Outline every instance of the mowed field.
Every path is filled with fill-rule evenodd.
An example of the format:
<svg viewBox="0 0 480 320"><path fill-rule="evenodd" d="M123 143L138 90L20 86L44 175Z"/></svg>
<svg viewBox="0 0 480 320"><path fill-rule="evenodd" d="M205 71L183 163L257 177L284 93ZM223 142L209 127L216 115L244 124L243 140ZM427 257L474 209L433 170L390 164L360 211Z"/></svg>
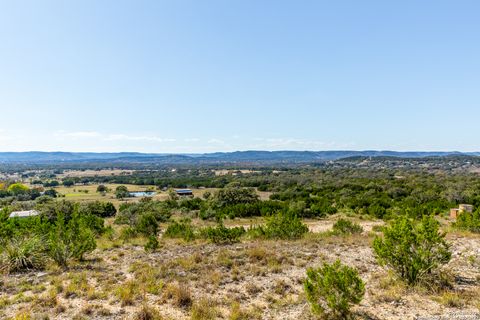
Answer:
<svg viewBox="0 0 480 320"><path fill-rule="evenodd" d="M116 199L115 194L115 189L121 185L126 186L130 192L153 191L157 192L153 197L154 200L166 200L168 197L168 192L166 191L157 190L155 185L142 185L144 186L125 184L104 184L110 191L103 195L96 191L99 184L91 184L87 185L77 185L70 187L60 186L53 188L59 193L65 196L63 199L81 202L97 201L111 201L117 208L121 203L130 202L136 202L140 200L140 197L135 198L135 197L123 199ZM208 192L213 193L219 189L214 188L206 188L202 189L192 189L193 193L195 197L202 197L204 193ZM267 200L271 193L269 192L263 192L257 191L258 194L261 200Z"/></svg>

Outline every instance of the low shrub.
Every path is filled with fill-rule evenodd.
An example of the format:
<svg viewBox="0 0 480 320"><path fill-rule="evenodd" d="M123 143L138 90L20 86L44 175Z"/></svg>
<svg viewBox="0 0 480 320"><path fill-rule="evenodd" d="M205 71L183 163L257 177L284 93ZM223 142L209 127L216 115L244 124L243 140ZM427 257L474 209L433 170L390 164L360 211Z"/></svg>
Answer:
<svg viewBox="0 0 480 320"><path fill-rule="evenodd" d="M220 222L216 227L210 227L204 228L200 230L200 234L202 237L207 239L214 243L234 243L240 241L240 237L246 233L245 229L242 227L237 227L229 228L225 227L223 223Z"/></svg>
<svg viewBox="0 0 480 320"><path fill-rule="evenodd" d="M466 212L461 212L458 216L456 221L454 224L454 226L460 229L470 231L476 233L480 233L480 211L478 210L472 213Z"/></svg>
<svg viewBox="0 0 480 320"><path fill-rule="evenodd" d="M134 238L138 236L138 232L133 228L131 227L127 227L123 229L122 229L119 237L124 241Z"/></svg>
<svg viewBox="0 0 480 320"><path fill-rule="evenodd" d="M87 225L80 215L74 214L70 220L66 222L64 217L61 213L57 218L57 219L49 234L48 249L49 256L60 266L67 267L69 258L83 259L83 254L93 251L96 247L96 242L94 233Z"/></svg>
<svg viewBox="0 0 480 320"><path fill-rule="evenodd" d="M151 200L149 201L141 201L137 203L125 203L121 205L119 211L116 216L115 221L116 224L126 224L130 226L134 226L137 225L139 218L144 215L153 215L157 222L167 222L171 215L171 209L166 201L157 201Z"/></svg>
<svg viewBox="0 0 480 320"><path fill-rule="evenodd" d="M0 271L7 273L36 269L42 269L45 265L47 257L45 250L46 249L44 243L40 237L36 236L29 237L25 237L13 238L6 242L0 257Z"/></svg>
<svg viewBox="0 0 480 320"><path fill-rule="evenodd" d="M333 231L334 233L346 235L347 234L358 234L363 232L363 228L358 224L353 222L352 221L341 218L341 219L337 220L335 224L333 226Z"/></svg>
<svg viewBox="0 0 480 320"><path fill-rule="evenodd" d="M141 215L140 214L139 218L134 226L135 230L139 233L147 237L154 236L158 235L159 229L159 225L156 218L155 218L154 214L150 213L146 213Z"/></svg>
<svg viewBox="0 0 480 320"><path fill-rule="evenodd" d="M315 269L311 268L307 270L307 277L304 284L304 288L308 302L310 303L312 310L315 314L332 318L345 319L349 317L352 304L359 304L363 297L365 292L365 286L356 269L343 265L338 260L332 264L325 263L322 267Z"/></svg>
<svg viewBox="0 0 480 320"><path fill-rule="evenodd" d="M148 240L144 247L145 251L150 252L156 251L157 250L159 246L159 242L156 236L152 235L151 234L148 238Z"/></svg>
<svg viewBox="0 0 480 320"><path fill-rule="evenodd" d="M186 241L190 241L194 239L195 237L195 233L194 228L191 224L191 220L187 219L183 219L179 221L174 221L170 224L168 226L166 230L165 231L164 236L168 238L180 238L185 240Z"/></svg>
<svg viewBox="0 0 480 320"><path fill-rule="evenodd" d="M410 285L417 283L423 276L432 274L440 266L447 263L451 257L450 247L445 239L445 234L439 231L439 222L432 216L428 215L423 217L420 223L415 223L405 215L398 218L388 227L383 230L383 237L376 237L373 244L373 248L378 261L382 265L390 267L393 271Z"/></svg>
<svg viewBox="0 0 480 320"><path fill-rule="evenodd" d="M158 310L146 304L143 304L140 310L134 315L133 319L136 320L162 320L163 318L160 314Z"/></svg>
<svg viewBox="0 0 480 320"><path fill-rule="evenodd" d="M200 299L200 300L192 305L191 316L190 320L214 320L219 318L219 313L217 309L216 308L214 301L206 299Z"/></svg>
<svg viewBox="0 0 480 320"><path fill-rule="evenodd" d="M171 283L165 288L164 295L165 299L172 299L172 301L175 306L187 309L191 307L193 303L192 295L189 288L183 284L178 285Z"/></svg>
<svg viewBox="0 0 480 320"><path fill-rule="evenodd" d="M303 235L309 231L308 226L303 223L300 218L294 215L286 213L280 213L272 216L267 219L265 226L260 226L252 227L249 231L250 236L254 238L261 237L259 238L276 239L297 239L303 237Z"/></svg>
<svg viewBox="0 0 480 320"><path fill-rule="evenodd" d="M84 214L92 214L103 218L116 216L115 215L117 211L114 205L110 202L95 201L93 202L83 203L79 205L79 213Z"/></svg>

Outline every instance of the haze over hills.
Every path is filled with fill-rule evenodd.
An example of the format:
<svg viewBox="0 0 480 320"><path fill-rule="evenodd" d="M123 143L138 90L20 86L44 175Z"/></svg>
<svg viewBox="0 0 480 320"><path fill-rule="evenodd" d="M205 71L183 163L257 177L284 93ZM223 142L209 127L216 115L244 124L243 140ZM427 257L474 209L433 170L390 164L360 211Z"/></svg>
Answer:
<svg viewBox="0 0 480 320"><path fill-rule="evenodd" d="M96 161L103 162L135 162L154 163L158 162L165 163L218 163L241 162L262 162L266 161L271 162L321 162L353 157L387 157L410 158L439 157L443 157L455 155L476 156L480 156L480 152L440 152L412 151L406 152L369 150L363 151L346 151L246 151L193 154L165 154L126 152L114 153L97 153L75 152L41 152L37 151L25 152L0 152L0 163L33 163L74 162Z"/></svg>

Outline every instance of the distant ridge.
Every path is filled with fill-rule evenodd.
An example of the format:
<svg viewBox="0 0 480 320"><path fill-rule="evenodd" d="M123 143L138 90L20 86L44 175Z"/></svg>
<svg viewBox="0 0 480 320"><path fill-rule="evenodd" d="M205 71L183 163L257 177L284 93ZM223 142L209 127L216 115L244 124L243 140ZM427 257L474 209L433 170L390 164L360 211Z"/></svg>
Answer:
<svg viewBox="0 0 480 320"><path fill-rule="evenodd" d="M37 151L23 152L0 152L0 163L19 163L38 164L58 162L120 162L127 163L129 162L174 164L177 163L231 163L254 162L304 163L315 162L322 162L354 157L387 157L410 158L442 157L451 156L480 156L480 152L436 152L414 151L405 152L368 150L364 151L346 151L248 151L226 152L195 154L164 154L131 152L109 153L75 152L41 152Z"/></svg>

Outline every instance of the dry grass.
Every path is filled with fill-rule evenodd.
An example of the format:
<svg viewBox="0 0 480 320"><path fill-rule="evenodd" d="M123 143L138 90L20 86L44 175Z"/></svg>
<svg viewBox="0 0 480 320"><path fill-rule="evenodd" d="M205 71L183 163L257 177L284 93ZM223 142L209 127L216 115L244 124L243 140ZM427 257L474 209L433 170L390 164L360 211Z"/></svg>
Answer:
<svg viewBox="0 0 480 320"><path fill-rule="evenodd" d="M367 284L367 295L356 311L378 319L412 319L416 315L426 315L432 310L441 309L450 312L457 310L477 311L478 303L480 271L475 250L480 244L476 238L461 238L453 241L455 250L463 253L455 255L451 265L422 287L408 288L394 276L377 266L370 247L371 236L365 233L360 235L341 237L310 234L307 238L295 241L250 241L229 245L217 245L199 241L188 243L166 240L162 241L162 249L154 253L146 253L141 246L128 242L108 245L116 239L104 239L105 245L95 251L86 261L73 265L69 272L47 268L46 276L35 272L14 275L2 278L0 296L0 319L9 319L26 316L36 319L47 313L51 319L222 319L236 320L251 319L310 319L310 310L303 294L303 281L306 269L339 259L345 263L356 267Z"/></svg>
<svg viewBox="0 0 480 320"><path fill-rule="evenodd" d="M193 301L190 289L184 284L177 284L169 283L165 289L164 294L164 298L172 301L173 305L177 307L185 309L189 309L192 305Z"/></svg>
<svg viewBox="0 0 480 320"><path fill-rule="evenodd" d="M217 309L215 301L208 299L202 298L204 299L201 299L197 302L193 304L191 312L191 320L212 320L217 319L219 313Z"/></svg>

